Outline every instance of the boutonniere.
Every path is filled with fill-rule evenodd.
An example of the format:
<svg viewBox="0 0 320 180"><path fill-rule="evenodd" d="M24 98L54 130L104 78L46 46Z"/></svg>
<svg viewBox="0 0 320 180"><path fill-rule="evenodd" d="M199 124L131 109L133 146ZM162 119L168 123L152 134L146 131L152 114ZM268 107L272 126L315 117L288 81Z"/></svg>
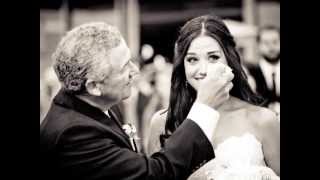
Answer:
<svg viewBox="0 0 320 180"><path fill-rule="evenodd" d="M122 128L129 137L130 143L132 147L133 150L137 152L138 152L138 151L137 147L136 142L135 140L139 140L140 139L137 134L137 130L135 126L131 124L127 123L129 124L124 124L122 127Z"/></svg>

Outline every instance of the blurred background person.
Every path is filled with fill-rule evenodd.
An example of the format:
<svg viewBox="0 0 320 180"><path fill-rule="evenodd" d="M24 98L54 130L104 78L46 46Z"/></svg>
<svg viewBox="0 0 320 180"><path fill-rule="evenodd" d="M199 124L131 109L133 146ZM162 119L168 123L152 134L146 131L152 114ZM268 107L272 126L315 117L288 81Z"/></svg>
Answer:
<svg viewBox="0 0 320 180"><path fill-rule="evenodd" d="M273 26L265 26L260 29L257 37L258 47L260 57L257 66L249 66L249 70L251 75L255 78L256 84L256 91L265 98L265 106L271 109L279 115L280 113L280 31L277 27Z"/></svg>
<svg viewBox="0 0 320 180"><path fill-rule="evenodd" d="M53 68L49 68L49 67L44 70L44 75L40 80L40 124L44 116L47 112L50 106L51 102L53 98L57 93L60 87L60 84L54 72Z"/></svg>
<svg viewBox="0 0 320 180"><path fill-rule="evenodd" d="M143 109L141 120L142 120L141 124L142 128L142 137L144 138L143 145L144 149L146 149L149 136L150 130L149 126L151 121L150 121L154 113L155 113L159 110L165 108L167 108L169 103L170 89L170 82L172 71L172 64L167 62L167 60L161 55L156 55L151 66L153 67L154 71L152 86L152 93L149 97L149 101L145 104L144 111Z"/></svg>

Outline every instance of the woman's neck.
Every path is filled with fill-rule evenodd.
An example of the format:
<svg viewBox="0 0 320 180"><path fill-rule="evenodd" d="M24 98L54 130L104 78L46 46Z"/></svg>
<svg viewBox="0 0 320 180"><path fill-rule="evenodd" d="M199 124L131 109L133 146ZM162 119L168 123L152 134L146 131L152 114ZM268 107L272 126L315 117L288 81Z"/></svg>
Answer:
<svg viewBox="0 0 320 180"><path fill-rule="evenodd" d="M245 102L240 99L236 97L232 96L231 95L227 101L226 101L218 108L217 109L218 112L222 112L233 111L242 107L243 107L244 103Z"/></svg>

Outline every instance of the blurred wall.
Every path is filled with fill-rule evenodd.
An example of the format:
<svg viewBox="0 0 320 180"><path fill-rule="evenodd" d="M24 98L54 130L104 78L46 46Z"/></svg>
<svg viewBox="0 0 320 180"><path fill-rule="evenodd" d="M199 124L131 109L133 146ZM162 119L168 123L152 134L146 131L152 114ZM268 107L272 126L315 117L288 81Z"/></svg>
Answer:
<svg viewBox="0 0 320 180"><path fill-rule="evenodd" d="M261 2L257 4L257 8L258 16L257 14L258 20L258 26L270 25L274 25L275 26L280 27L280 2Z"/></svg>

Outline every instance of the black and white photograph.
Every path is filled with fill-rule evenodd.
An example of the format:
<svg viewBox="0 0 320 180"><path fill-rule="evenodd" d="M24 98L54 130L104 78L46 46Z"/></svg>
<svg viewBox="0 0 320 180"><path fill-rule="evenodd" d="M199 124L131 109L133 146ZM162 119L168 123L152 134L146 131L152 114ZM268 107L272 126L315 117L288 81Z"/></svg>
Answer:
<svg viewBox="0 0 320 180"><path fill-rule="evenodd" d="M41 173L45 175L44 179L99 180L280 180L280 0L42 0L40 4L40 147Z"/></svg>

